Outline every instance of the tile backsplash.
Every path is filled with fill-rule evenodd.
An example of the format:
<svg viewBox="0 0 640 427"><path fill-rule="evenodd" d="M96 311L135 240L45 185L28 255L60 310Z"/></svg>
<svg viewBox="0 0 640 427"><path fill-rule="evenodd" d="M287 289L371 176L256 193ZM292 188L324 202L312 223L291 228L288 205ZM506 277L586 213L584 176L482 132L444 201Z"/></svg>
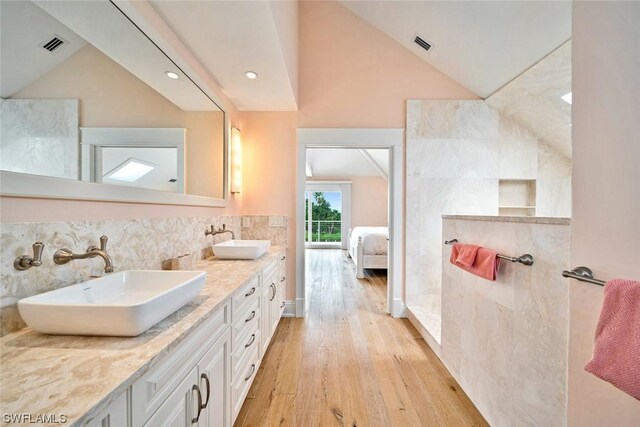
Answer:
<svg viewBox="0 0 640 427"><path fill-rule="evenodd" d="M99 246L99 237L106 234L109 238L107 251L113 260L115 271L134 269L162 269L162 261L191 252L197 260L206 256L212 243L230 239L229 233L206 238L204 232L212 223L217 229L224 224L234 233L236 237L270 239L273 245L286 246L287 238L287 227L268 227L268 216L252 216L252 227L241 229L241 216L213 216L209 217L133 219L129 220L67 221L44 223L8 223L0 225L0 335L4 335L26 326L19 315L16 303L20 299L84 281L90 277L103 274L104 263L101 258L73 261L64 265L56 265L53 261L53 254L58 249L67 248L76 253L82 253L91 245ZM32 244L38 240L45 244L41 266L18 272L13 266L14 259L19 256L32 254Z"/></svg>

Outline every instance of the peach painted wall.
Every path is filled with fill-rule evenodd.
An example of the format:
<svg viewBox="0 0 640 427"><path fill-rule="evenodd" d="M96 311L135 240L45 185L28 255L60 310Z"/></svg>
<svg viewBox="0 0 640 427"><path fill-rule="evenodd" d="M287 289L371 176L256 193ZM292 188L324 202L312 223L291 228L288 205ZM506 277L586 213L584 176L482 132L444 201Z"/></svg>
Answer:
<svg viewBox="0 0 640 427"><path fill-rule="evenodd" d="M405 128L405 104L407 99L479 99L478 97L366 22L335 1L302 1L299 6L299 103L300 109L299 128L326 127Z"/></svg>
<svg viewBox="0 0 640 427"><path fill-rule="evenodd" d="M592 267L596 277L606 280L618 277L640 280L640 191L640 153L638 112L640 108L640 52L638 24L640 20L640 2L586 2L573 2L573 205L571 265ZM569 427L610 426L638 426L640 422L640 402L583 370L584 364L590 359L594 333L603 299L603 287L568 280L565 285L570 286L570 322L568 400L568 423Z"/></svg>
<svg viewBox="0 0 640 427"><path fill-rule="evenodd" d="M319 181L351 181L351 227L364 226L388 226L388 181L380 176L343 176L341 177L319 178L312 178L307 180L308 182Z"/></svg>
<svg viewBox="0 0 640 427"><path fill-rule="evenodd" d="M243 184L244 202L242 213L249 215L287 215L289 219L288 234L289 232L288 265L287 277L295 278L295 212L295 177L297 112L243 112L244 126L241 130L243 143ZM295 300L295 279L288 280L287 300Z"/></svg>

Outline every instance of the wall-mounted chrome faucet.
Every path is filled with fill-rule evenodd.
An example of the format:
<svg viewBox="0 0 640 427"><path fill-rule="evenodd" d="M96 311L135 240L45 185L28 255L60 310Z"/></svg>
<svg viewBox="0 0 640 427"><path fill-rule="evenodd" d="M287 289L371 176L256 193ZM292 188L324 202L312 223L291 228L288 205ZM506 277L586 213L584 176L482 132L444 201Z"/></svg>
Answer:
<svg viewBox="0 0 640 427"><path fill-rule="evenodd" d="M226 229L226 224L223 224L221 229L216 230L212 224L209 229L205 230L205 236L210 236L208 235L214 236L220 234L226 233L230 233L232 239L235 239L235 235L234 235L233 231Z"/></svg>
<svg viewBox="0 0 640 427"><path fill-rule="evenodd" d="M108 238L107 236L101 236L100 241L100 248L94 246L90 246L85 253L79 254L75 254L70 250L65 248L57 251L54 255L54 262L59 265L65 264L73 260L100 257L105 261L105 273L110 273L114 271L113 263L106 251Z"/></svg>
<svg viewBox="0 0 640 427"><path fill-rule="evenodd" d="M17 257L14 261L14 268L21 271L27 270L33 267L39 267L42 263L41 259L44 248L44 244L38 241L32 245L33 251L33 256L24 255Z"/></svg>

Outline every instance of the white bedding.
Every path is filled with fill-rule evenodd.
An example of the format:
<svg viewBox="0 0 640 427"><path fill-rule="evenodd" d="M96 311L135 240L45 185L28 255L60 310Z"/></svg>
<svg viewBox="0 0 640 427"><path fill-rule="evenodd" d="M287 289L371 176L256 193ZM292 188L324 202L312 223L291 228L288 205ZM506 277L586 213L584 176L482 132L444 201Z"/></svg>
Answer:
<svg viewBox="0 0 640 427"><path fill-rule="evenodd" d="M353 248L358 246L358 238L362 236L363 238L363 251L365 255L386 255L388 252L388 227L356 227L352 229L350 239L350 246Z"/></svg>

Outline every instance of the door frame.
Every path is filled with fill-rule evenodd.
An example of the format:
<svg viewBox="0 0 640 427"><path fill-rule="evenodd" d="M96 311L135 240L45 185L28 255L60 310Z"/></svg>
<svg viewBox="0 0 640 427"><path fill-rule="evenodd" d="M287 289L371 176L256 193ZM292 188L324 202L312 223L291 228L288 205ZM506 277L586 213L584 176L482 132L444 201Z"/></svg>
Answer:
<svg viewBox="0 0 640 427"><path fill-rule="evenodd" d="M304 231L305 215L304 208L306 177L306 148L321 148L388 149L390 158L388 183L389 193L389 263L392 271L388 278L387 301L387 311L394 317L405 317L404 288L403 276L404 272L404 177L403 173L404 159L404 129L392 129L386 128L376 129L300 128L297 131L296 199L296 317L304 317L308 311L309 301L305 279L305 250Z"/></svg>

